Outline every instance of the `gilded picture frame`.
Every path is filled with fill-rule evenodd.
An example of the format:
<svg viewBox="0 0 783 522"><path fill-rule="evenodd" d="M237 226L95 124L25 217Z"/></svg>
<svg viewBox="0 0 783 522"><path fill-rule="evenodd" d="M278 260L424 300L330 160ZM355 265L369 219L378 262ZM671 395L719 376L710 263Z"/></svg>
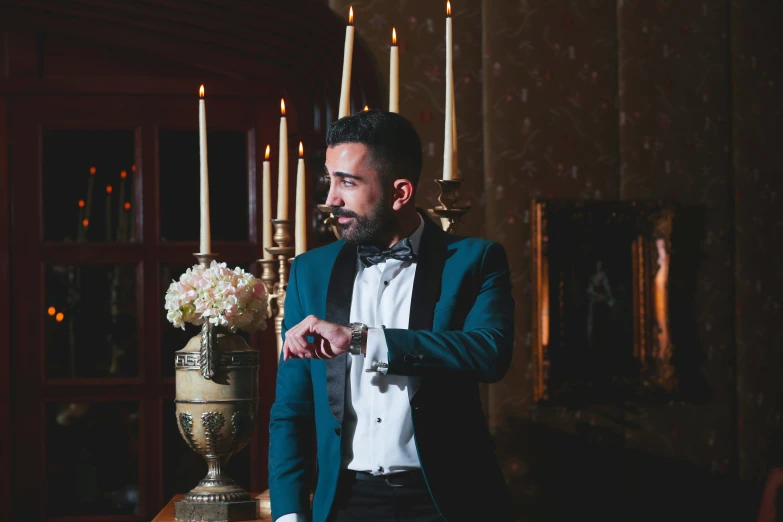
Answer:
<svg viewBox="0 0 783 522"><path fill-rule="evenodd" d="M535 401L568 404L622 400L630 394L652 393L658 396L670 394L678 384L671 358L675 350L670 331L669 298L669 272L672 254L672 231L676 208L675 204L659 201L596 201L547 199L533 201L531 217L532 289L532 361L533 395Z"/></svg>

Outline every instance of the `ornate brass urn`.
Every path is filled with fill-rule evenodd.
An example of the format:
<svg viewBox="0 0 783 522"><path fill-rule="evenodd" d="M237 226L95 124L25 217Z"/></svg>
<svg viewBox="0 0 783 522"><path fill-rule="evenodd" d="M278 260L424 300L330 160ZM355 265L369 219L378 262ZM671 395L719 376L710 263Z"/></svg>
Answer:
<svg viewBox="0 0 783 522"><path fill-rule="evenodd" d="M248 493L222 472L223 467L231 456L241 450L247 443L257 422L259 357L257 351L250 348L241 336L217 330L207 322L202 328L202 334L192 338L183 349L175 353L176 407L176 420L180 433L190 447L207 461L208 471L206 477L181 500L175 503L175 519L185 521L247 520L255 518L256 504Z"/></svg>

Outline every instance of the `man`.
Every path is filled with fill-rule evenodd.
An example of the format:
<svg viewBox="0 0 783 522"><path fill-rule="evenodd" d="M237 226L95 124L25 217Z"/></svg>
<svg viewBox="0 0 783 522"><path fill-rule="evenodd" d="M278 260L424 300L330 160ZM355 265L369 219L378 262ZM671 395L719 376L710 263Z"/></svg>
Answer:
<svg viewBox="0 0 783 522"><path fill-rule="evenodd" d="M342 240L298 256L292 265L285 303L283 355L278 370L276 396L270 415L269 480L273 517L280 522L309 520L311 511L305 465L309 441L306 436L314 422L316 432L318 477L312 505L312 522L374 521L512 521L510 497L495 457L492 438L486 426L479 397L478 382L494 382L503 377L511 361L514 305L505 250L498 243L449 235L415 210L414 195L422 166L421 141L409 122L397 114L372 109L337 121L328 131L325 167L331 183L327 202L339 224Z"/></svg>

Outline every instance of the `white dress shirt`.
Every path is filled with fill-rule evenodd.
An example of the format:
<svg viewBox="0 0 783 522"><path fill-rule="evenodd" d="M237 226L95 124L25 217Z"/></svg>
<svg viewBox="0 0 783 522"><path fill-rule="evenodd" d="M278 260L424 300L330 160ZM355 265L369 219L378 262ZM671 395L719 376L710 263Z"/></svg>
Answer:
<svg viewBox="0 0 783 522"><path fill-rule="evenodd" d="M388 363L388 351L383 328L408 329L409 318L416 263L391 259L366 268L357 258L358 268L354 284L349 321L368 325L366 355L346 355L347 372L345 414L343 424L342 450L343 454L342 468L375 474L387 474L420 468L414 437L409 398L409 389L415 390L421 378L385 374L375 369ZM424 223L420 216L420 225L410 237L413 253L418 254ZM278 518L276 522L307 522L304 514L291 513Z"/></svg>
<svg viewBox="0 0 783 522"><path fill-rule="evenodd" d="M416 264L390 259L366 268L359 262L351 304L350 321L364 323L369 327L367 339L366 356L356 355L347 357L349 379L346 384L346 405L343 426L343 468L380 474L385 474L420 468L414 438L409 399L409 388L418 387L420 379L372 371L380 363L388 363L388 350L382 328L408 329L408 325ZM410 238L414 254L418 252L424 225L423 220Z"/></svg>

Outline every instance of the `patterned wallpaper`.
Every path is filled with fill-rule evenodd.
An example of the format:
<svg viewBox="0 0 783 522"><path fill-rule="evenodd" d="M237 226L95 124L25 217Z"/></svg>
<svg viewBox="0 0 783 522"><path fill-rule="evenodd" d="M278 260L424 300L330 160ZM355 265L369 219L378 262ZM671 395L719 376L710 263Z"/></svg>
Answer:
<svg viewBox="0 0 783 522"><path fill-rule="evenodd" d="M421 137L424 149L424 163L417 202L420 207L431 208L437 204L438 188L432 179L441 178L443 153L445 92L444 74L445 58L445 2L408 2L404 0L394 2L330 0L329 5L334 11L347 19L349 5L354 7L356 33L373 52L386 89L384 108L388 108L389 60L392 27L396 27L400 57L400 114L414 123ZM455 97L457 117L460 177L464 180L461 186L461 201L474 207L465 217L460 231L469 235L483 235L482 205L483 183L482 175L481 74L481 13L479 0L455 3L453 15Z"/></svg>
<svg viewBox="0 0 783 522"><path fill-rule="evenodd" d="M694 512L702 516L748 515L757 501L756 488L773 462L782 466L780 348L783 335L780 306L783 272L772 256L783 225L776 203L781 190L780 99L780 49L771 20L781 19L781 1L767 0L761 10L745 0L729 2L710 0L467 0L454 2L455 62L461 173L467 198L474 205L459 233L496 238L506 246L512 267L517 331L513 364L505 380L487 389L488 415L503 467L521 512L530 520L560 520L580 510L605 510L609 503L625 516L640 502L649 507L634 520L685 519L693 513L670 511L677 500L711 506ZM598 405L576 410L533 405L531 394L531 317L530 202L537 197L591 199L661 199L679 202L683 221L680 255L690 265L674 280L688 298L672 305L672 312L694 324L677 347L683 386L680 395L661 405ZM330 0L330 6L343 16L354 5L358 33L374 53L380 73L388 80L388 32L396 24L401 42L401 113L413 121L425 144L425 173L439 174L443 133L443 18L441 2ZM419 204L430 206L437 193L423 180ZM737 487L739 477L752 486L750 494ZM579 507L559 501L566 490Z"/></svg>
<svg viewBox="0 0 783 522"><path fill-rule="evenodd" d="M679 202L703 223L692 235L688 251L672 253L692 257L687 282L692 285L691 303L674 303L672 313L697 317L697 328L674 348L681 358L688 357L690 375L683 375L683 363L678 367L688 402L646 409L630 419L639 426L628 440L629 446L650 449L667 456L683 456L706 469L728 473L735 464L734 410L736 353L734 339L732 261L731 134L728 22L729 10L726 2L646 2L623 0L617 2L620 70L619 86L620 113L621 197L625 199L642 198L663 198Z"/></svg>
<svg viewBox="0 0 783 522"><path fill-rule="evenodd" d="M734 224L736 251L736 313L739 381L737 386L739 406L740 470L744 478L763 475L771 465L783 466L783 432L781 425L783 382L781 378L783 335L781 304L783 293L783 270L776 256L783 237L783 216L778 198L783 194L783 155L781 147L781 132L783 72L783 56L778 21L783 19L783 1L752 3L742 0L733 0L731 7L732 92L733 166L735 219Z"/></svg>

